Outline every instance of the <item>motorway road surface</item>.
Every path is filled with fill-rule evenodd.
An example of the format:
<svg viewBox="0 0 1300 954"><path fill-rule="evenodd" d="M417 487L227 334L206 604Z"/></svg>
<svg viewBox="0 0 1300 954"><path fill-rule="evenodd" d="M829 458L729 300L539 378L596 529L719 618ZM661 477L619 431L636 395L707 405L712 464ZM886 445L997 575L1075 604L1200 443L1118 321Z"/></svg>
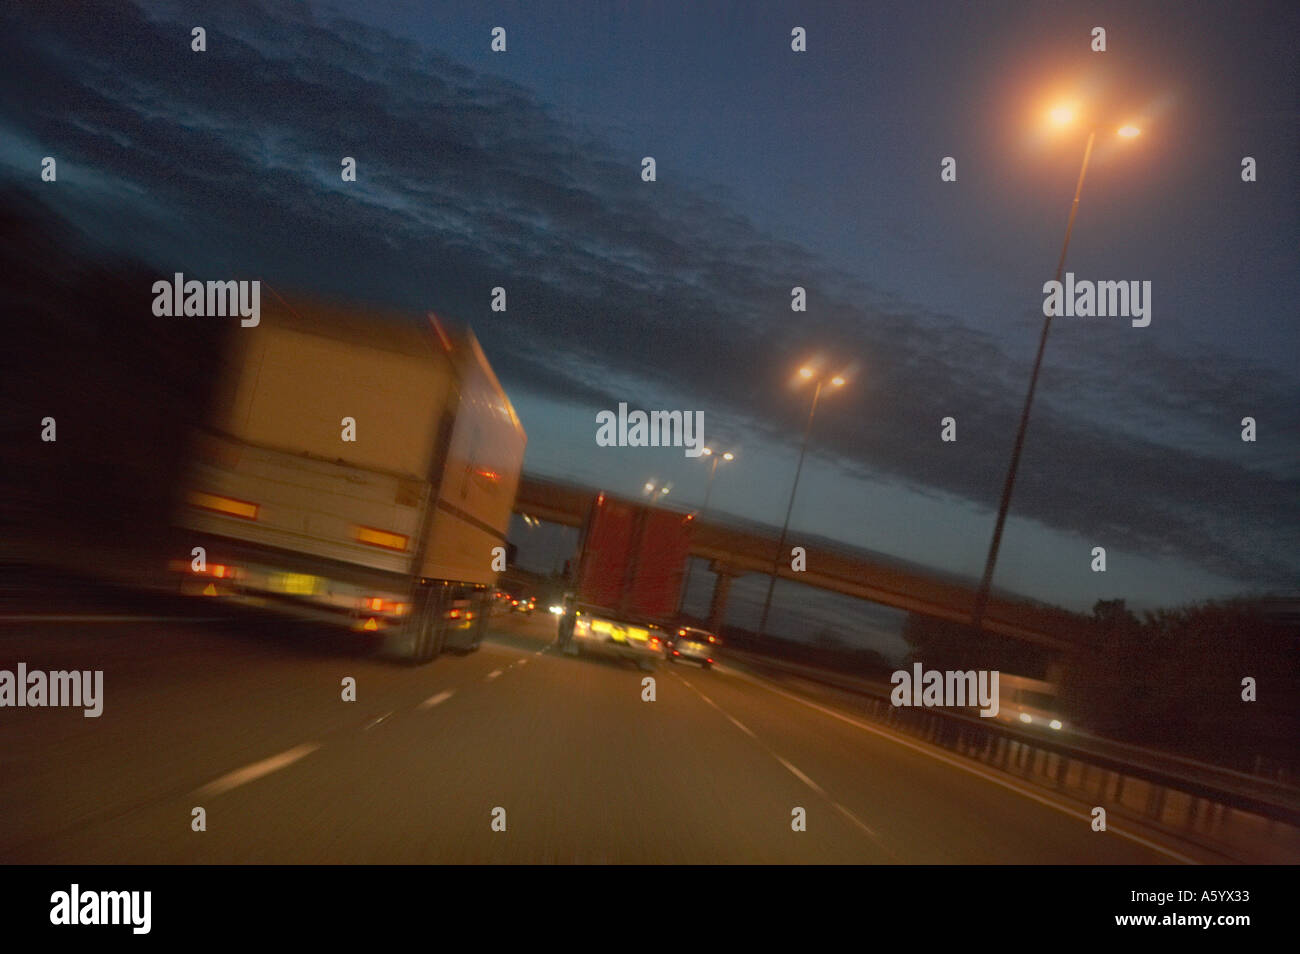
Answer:
<svg viewBox="0 0 1300 954"><path fill-rule="evenodd" d="M629 663L555 654L553 616L497 617L481 650L419 667L396 666L357 649L354 637L191 606L68 605L53 598L0 609L0 669L104 669L104 710L100 719L85 718L79 709L0 708L0 862L11 863L1170 863L1179 852L1140 832L1092 832L1085 808L955 767L962 760L909 739L901 741L730 667L706 671L688 664L658 666L655 702L642 701L644 674ZM355 677L358 701L341 701L341 682ZM195 806L206 811L206 832L190 828ZM793 809L806 811L806 831L792 831ZM495 808L505 809L505 832L491 828Z"/></svg>

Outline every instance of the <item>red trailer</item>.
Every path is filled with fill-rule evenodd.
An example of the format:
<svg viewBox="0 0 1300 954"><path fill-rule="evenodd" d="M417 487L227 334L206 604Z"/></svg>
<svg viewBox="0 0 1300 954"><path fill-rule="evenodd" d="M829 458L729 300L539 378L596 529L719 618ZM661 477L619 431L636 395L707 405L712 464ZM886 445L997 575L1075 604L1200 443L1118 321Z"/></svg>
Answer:
<svg viewBox="0 0 1300 954"><path fill-rule="evenodd" d="M602 493L596 498L586 520L574 576L575 586L560 622L560 643L567 652L594 649L644 661L660 658L678 608L688 555L693 516L619 500Z"/></svg>

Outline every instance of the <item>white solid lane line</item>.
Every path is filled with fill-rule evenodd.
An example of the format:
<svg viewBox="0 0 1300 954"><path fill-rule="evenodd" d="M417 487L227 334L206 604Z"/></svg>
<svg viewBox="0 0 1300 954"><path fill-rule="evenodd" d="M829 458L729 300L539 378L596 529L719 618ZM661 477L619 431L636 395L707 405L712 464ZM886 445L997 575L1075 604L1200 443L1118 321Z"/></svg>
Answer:
<svg viewBox="0 0 1300 954"><path fill-rule="evenodd" d="M444 690L425 700L416 707L419 709L428 709L438 705L450 699L454 693L454 690Z"/></svg>
<svg viewBox="0 0 1300 954"><path fill-rule="evenodd" d="M498 669L486 675L485 679L489 681L494 679L498 677L502 674L503 670Z"/></svg>
<svg viewBox="0 0 1300 954"><path fill-rule="evenodd" d="M300 760L321 747L319 743L305 743L284 752L228 773L196 790L193 794L196 797L209 797L222 794L244 784L254 781Z"/></svg>

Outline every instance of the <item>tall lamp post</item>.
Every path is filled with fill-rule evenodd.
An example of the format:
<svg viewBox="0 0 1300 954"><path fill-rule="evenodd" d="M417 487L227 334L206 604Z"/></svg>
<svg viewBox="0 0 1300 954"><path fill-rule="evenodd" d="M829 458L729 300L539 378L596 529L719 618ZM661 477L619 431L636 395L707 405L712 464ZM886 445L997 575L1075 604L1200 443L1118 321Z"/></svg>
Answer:
<svg viewBox="0 0 1300 954"><path fill-rule="evenodd" d="M1041 333L1028 390L1020 418L1009 467L1004 483L994 530L983 573L976 596L971 624L977 633L981 630L1010 501L1017 473L1033 400L1053 315L1047 313ZM1062 248L1055 277L1056 283L1060 283L1085 177L1096 134L1095 126L1089 134L1084 151L1079 176L1069 214ZM1056 107L1049 115L1055 125L1066 125L1074 119L1073 109L1066 107ZM1136 126L1126 125L1118 130L1118 135L1126 139L1136 137L1140 131Z"/></svg>
<svg viewBox="0 0 1300 954"><path fill-rule="evenodd" d="M815 389L803 435L798 463L785 518L773 562L772 570L757 635L759 641L764 637L779 565L784 553L789 524L813 421L823 387L828 381L814 372L811 368L805 366L799 370L800 377L807 381L816 377ZM845 382L843 376L835 375L829 379L830 386L840 388Z"/></svg>
<svg viewBox="0 0 1300 954"><path fill-rule="evenodd" d="M710 470L703 504L700 511L701 515L707 511L714 479L720 462L734 460L735 455L730 451L719 454L715 453L711 447L704 447L702 453L710 458ZM693 560L688 554L687 563L687 570L682 592L679 608L680 613L687 597L693 570Z"/></svg>

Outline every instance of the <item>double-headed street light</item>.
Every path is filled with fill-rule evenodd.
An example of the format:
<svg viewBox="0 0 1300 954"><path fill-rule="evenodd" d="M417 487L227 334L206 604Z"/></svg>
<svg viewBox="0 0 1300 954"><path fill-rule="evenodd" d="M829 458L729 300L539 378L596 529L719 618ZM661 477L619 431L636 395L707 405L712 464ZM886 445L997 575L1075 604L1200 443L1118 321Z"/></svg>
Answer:
<svg viewBox="0 0 1300 954"><path fill-rule="evenodd" d="M823 387L828 384L836 390L845 384L845 378L839 374L828 377L821 376L813 367L805 366L799 369L798 376L804 381L815 381L815 387L802 440L798 463L785 518L775 555L757 636L760 641L764 637L779 565L784 554L788 528L813 421Z"/></svg>
<svg viewBox="0 0 1300 954"><path fill-rule="evenodd" d="M719 463L732 461L736 457L731 451L716 453L712 448L705 446L702 451L703 455L710 458L710 471L704 501L701 512L707 511L713 482Z"/></svg>
<svg viewBox="0 0 1300 954"><path fill-rule="evenodd" d="M1029 417L1052 317L1049 312L1045 317L1027 394L1020 419L1009 467L1002 492L994 531L972 614L972 627L978 633L981 629L1006 518L1027 428ZM1097 132L1095 125L1090 132L1085 146L1081 168L1068 218L1064 240L1055 277L1056 283L1060 284L1083 184ZM1062 127L1071 124L1077 116L1075 106L1062 104L1051 109L1048 114L1051 124ZM1126 124L1115 131L1120 138L1131 140L1138 136L1141 130L1136 125Z"/></svg>
<svg viewBox="0 0 1300 954"><path fill-rule="evenodd" d="M729 451L720 453L707 446L702 449L702 454L710 459L710 470L703 504L700 511L701 515L707 511L714 479L720 462L729 462L735 459L735 454ZM681 603L683 606L688 594L693 570L693 561L688 555L687 562L687 569L681 597Z"/></svg>
<svg viewBox="0 0 1300 954"><path fill-rule="evenodd" d="M661 486L657 485L654 479L646 482L643 488L643 495L648 497L652 506L658 503L664 496L668 495L671 489L671 484L666 482Z"/></svg>

